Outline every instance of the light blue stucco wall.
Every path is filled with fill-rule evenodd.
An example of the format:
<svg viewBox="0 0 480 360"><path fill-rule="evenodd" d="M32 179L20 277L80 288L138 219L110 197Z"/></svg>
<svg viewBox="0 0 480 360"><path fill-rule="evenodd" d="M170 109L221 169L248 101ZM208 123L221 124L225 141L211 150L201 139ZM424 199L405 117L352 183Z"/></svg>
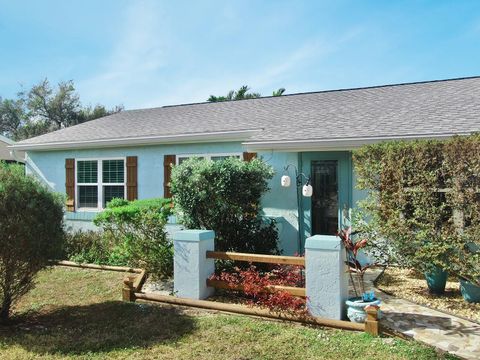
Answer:
<svg viewBox="0 0 480 360"><path fill-rule="evenodd" d="M48 185L52 191L65 193L65 158L100 158L134 156L138 156L138 195L139 199L158 197L163 197L164 162L164 155L171 154L179 155L196 154L241 153L245 150L240 143L225 143L185 144L134 147L38 152L28 152L26 159L26 172L35 175ZM288 172L292 179L292 185L287 188L280 187L280 177L285 174L284 167L289 164L296 166L301 172L302 168L301 158L309 159L315 157L315 153L280 152L266 151L257 153L260 157L274 168L276 173L269 185L271 189L262 199L263 215L277 219L281 247L285 254L294 254L298 249L298 217L296 188L294 184L295 171L292 166ZM75 229L93 229L94 225L91 221L96 214L92 212L77 212L75 213L67 213L67 225ZM348 189L353 204L365 194L354 189L355 179L353 175L352 187ZM180 227L175 224L170 224L168 229L172 232ZM300 196L303 205L311 199ZM317 153L323 158L326 153ZM350 154L346 153L346 157L350 158Z"/></svg>
<svg viewBox="0 0 480 360"><path fill-rule="evenodd" d="M164 155L173 154L177 155L188 154L231 153L240 153L243 151L240 143L217 143L215 144L195 144L151 146L116 148L74 150L51 151L45 152L28 152L26 162L26 167L27 173L33 173L45 182L53 191L65 193L65 159L70 158L101 158L134 156L138 156L138 198L144 198L159 197L163 196L164 160Z"/></svg>
<svg viewBox="0 0 480 360"><path fill-rule="evenodd" d="M137 166L138 198L143 199L163 196L164 167L164 155L174 154L178 156L182 155L197 154L242 153L243 149L240 143L232 142L224 142L220 143L188 144L131 147L95 149L27 152L26 161L26 173L35 175L40 179L53 191L65 194L65 159L70 158L80 159L137 156ZM81 229L85 230L96 229L92 222L96 212L85 212L79 211L74 213L68 212L66 218L66 225L73 230ZM167 225L167 230L171 233L179 229L178 225L172 223Z"/></svg>
<svg viewBox="0 0 480 360"><path fill-rule="evenodd" d="M276 173L269 185L271 189L262 199L262 205L264 214L277 219L281 247L285 254L293 254L298 252L298 215L296 189L294 185L295 180L295 171L293 167L288 170L288 174L292 179L292 185L287 188L281 187L281 177L285 174L284 167L291 164L298 168L298 153L294 152L262 152L257 154L266 162L274 168Z"/></svg>

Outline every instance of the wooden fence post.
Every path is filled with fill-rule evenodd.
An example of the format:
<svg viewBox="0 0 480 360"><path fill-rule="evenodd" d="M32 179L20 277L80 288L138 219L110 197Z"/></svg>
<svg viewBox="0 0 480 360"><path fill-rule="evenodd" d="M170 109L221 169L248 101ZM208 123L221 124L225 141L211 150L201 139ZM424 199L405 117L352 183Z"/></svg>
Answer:
<svg viewBox="0 0 480 360"><path fill-rule="evenodd" d="M365 310L367 314L367 318L365 324L365 332L373 336L378 336L379 334L379 326L378 317L379 307L375 305L370 305L365 308Z"/></svg>
<svg viewBox="0 0 480 360"><path fill-rule="evenodd" d="M135 276L126 276L123 281L124 285L122 291L122 299L123 301L134 302L135 300L134 286L133 285Z"/></svg>

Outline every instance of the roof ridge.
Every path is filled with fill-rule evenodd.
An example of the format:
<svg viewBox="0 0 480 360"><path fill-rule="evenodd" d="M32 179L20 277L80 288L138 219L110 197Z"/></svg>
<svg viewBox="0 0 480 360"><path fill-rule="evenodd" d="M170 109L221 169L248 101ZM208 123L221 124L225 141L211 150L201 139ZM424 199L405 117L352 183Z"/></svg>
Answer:
<svg viewBox="0 0 480 360"><path fill-rule="evenodd" d="M288 94L286 94L279 96L262 96L257 98L245 99L232 100L215 102L207 102L209 101L179 104L167 105L149 108L137 109L131 109L125 111L133 111L150 110L163 108L182 107L182 106L199 105L215 104L224 103L244 101L252 101L271 98L279 98L302 95L336 92L362 90L380 88L401 86L423 84L443 82L453 81L457 81L473 79L480 78L480 75L473 76L469 76L463 77L442 79L428 80L409 82L398 83L368 86L347 88L333 89L315 91L311 91Z"/></svg>

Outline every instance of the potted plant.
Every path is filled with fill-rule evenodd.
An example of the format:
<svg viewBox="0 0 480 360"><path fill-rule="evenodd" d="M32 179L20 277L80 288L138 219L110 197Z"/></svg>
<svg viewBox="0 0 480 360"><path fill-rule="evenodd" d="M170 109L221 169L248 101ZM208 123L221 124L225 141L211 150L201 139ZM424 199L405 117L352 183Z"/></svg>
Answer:
<svg viewBox="0 0 480 360"><path fill-rule="evenodd" d="M480 303L480 280L476 282L473 281L463 277L460 277L460 289L463 297L465 301L472 303Z"/></svg>
<svg viewBox="0 0 480 360"><path fill-rule="evenodd" d="M338 232L338 235L341 239L346 251L346 264L347 264L351 282L355 293L355 297L350 298L346 301L347 309L347 316L352 322L361 323L365 322L367 316L365 308L371 305L379 306L381 301L375 297L374 291L366 291L364 281L364 276L367 269L374 265L367 263L362 264L358 257L358 251L366 246L367 242L367 238L355 242L352 238L351 226Z"/></svg>
<svg viewBox="0 0 480 360"><path fill-rule="evenodd" d="M478 242L468 242L463 246L459 246L458 256L452 260L456 266L456 271L459 277L460 283L460 290L465 301L472 303L480 303L480 246Z"/></svg>
<svg viewBox="0 0 480 360"><path fill-rule="evenodd" d="M433 265L429 265L424 273L428 288L430 293L440 295L444 293L448 276L448 272L437 266Z"/></svg>

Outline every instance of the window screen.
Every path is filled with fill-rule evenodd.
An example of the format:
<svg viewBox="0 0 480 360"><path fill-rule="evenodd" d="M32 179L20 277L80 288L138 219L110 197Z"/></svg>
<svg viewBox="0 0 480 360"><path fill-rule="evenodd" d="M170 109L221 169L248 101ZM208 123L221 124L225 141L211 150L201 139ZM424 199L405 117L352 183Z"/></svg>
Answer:
<svg viewBox="0 0 480 360"><path fill-rule="evenodd" d="M228 155L224 156L211 156L211 160L214 161L220 161L225 160L229 158L240 158L239 156L235 155Z"/></svg>
<svg viewBox="0 0 480 360"><path fill-rule="evenodd" d="M118 186L118 185L113 186L111 185L106 185L108 186L104 186L103 197L103 207L105 208L108 202L115 198L119 198L123 199L124 197L124 186L122 185Z"/></svg>
<svg viewBox="0 0 480 360"><path fill-rule="evenodd" d="M77 183L97 183L98 179L98 162L95 160L91 161L77 161Z"/></svg>
<svg viewBox="0 0 480 360"><path fill-rule="evenodd" d="M180 164L188 159L193 158L193 157L197 159L202 160L204 159L204 157L190 156L185 156L183 157L179 157L178 160L178 164Z"/></svg>
<svg viewBox="0 0 480 360"><path fill-rule="evenodd" d="M124 164L124 160L103 160L102 164L103 174L102 179L103 183L124 183L124 175L125 169Z"/></svg>
<svg viewBox="0 0 480 360"><path fill-rule="evenodd" d="M82 208L97 208L98 206L98 187L89 185L87 186L78 186L78 190L79 192L78 197L79 207Z"/></svg>

